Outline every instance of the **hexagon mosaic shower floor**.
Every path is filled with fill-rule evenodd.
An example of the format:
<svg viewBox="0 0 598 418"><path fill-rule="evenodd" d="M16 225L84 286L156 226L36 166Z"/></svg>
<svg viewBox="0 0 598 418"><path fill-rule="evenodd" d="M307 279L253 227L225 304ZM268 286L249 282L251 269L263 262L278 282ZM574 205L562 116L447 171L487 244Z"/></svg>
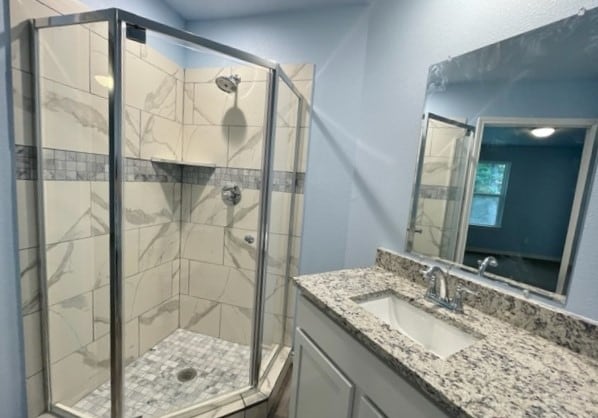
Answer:
<svg viewBox="0 0 598 418"><path fill-rule="evenodd" d="M142 418L157 417L246 386L249 380L249 372L248 368L250 355L249 347L185 330L178 329L125 368L125 396L126 400L125 415L128 418L144 417ZM110 383L106 382L74 405L74 409L99 418L110 418ZM186 368L194 368L197 372L197 376L191 380L184 383L178 380L177 373Z"/></svg>

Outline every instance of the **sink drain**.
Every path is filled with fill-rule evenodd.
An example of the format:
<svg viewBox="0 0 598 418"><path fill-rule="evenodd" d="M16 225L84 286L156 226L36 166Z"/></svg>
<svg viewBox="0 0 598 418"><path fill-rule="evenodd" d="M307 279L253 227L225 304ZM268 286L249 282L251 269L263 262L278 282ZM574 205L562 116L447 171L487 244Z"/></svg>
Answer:
<svg viewBox="0 0 598 418"><path fill-rule="evenodd" d="M177 379L181 382L187 382L193 380L197 375L197 371L193 368L187 368L183 369L177 373Z"/></svg>

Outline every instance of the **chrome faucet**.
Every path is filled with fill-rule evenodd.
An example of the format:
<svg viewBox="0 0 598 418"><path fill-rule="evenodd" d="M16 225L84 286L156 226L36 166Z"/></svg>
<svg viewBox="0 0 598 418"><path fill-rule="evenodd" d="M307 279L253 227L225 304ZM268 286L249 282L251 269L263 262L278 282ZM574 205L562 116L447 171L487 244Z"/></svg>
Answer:
<svg viewBox="0 0 598 418"><path fill-rule="evenodd" d="M484 277L486 270L489 266L492 267L497 267L498 263L495 257L491 256L487 256L489 257L484 258L484 260L478 260L479 269L478 270L478 275Z"/></svg>
<svg viewBox="0 0 598 418"><path fill-rule="evenodd" d="M463 284L458 284L454 292L454 296L450 299L448 292L448 272L437 266L431 266L422 271L423 276L429 282L425 297L426 299L430 300L439 305L453 311L463 313L463 298L466 293L476 295L477 293L462 285Z"/></svg>
<svg viewBox="0 0 598 418"><path fill-rule="evenodd" d="M447 280L447 273L441 268L437 266L431 266L426 270L422 271L424 278L429 281L429 285L426 293L426 297L433 299L437 299L446 301L448 299Z"/></svg>

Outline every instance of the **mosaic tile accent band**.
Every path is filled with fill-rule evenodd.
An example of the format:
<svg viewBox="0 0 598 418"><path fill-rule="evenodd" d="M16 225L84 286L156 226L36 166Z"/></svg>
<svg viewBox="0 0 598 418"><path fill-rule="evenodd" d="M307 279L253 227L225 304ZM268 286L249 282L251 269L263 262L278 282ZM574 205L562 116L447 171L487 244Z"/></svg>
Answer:
<svg viewBox="0 0 598 418"><path fill-rule="evenodd" d="M228 182L234 182L248 189L261 190L261 170L251 169L220 167L205 167L185 166L183 169L183 183L201 185L222 186ZM293 181L294 173L282 171L274 171L272 179L272 191L293 193ZM298 173L295 180L297 188L296 193L303 193L304 185L304 173Z"/></svg>
<svg viewBox="0 0 598 418"><path fill-rule="evenodd" d="M247 189L261 190L261 170L252 169L221 167L204 167L190 166L130 158L125 158L125 165L126 182L157 182L180 183L221 186L228 182L234 182ZM108 181L108 156L103 154L88 153L45 148L43 152L44 164L44 179L62 181ZM36 155L36 148L30 146L16 145L16 176L18 180L37 180ZM297 183L295 192L302 194L304 190L305 174L282 171L274 171L272 181L272 191L293 193L293 182Z"/></svg>
<svg viewBox="0 0 598 418"><path fill-rule="evenodd" d="M37 179L36 154L36 148L29 146L16 145L15 150L15 162L16 178L20 180L33 180Z"/></svg>
<svg viewBox="0 0 598 418"><path fill-rule="evenodd" d="M441 200L456 200L459 194L460 188L455 186L428 185L421 184L419 190L419 195L421 198Z"/></svg>

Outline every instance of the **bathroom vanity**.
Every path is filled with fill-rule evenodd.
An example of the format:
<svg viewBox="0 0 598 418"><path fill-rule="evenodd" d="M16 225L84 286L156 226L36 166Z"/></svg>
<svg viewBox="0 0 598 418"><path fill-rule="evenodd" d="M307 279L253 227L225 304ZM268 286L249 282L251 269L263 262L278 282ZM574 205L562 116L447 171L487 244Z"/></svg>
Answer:
<svg viewBox="0 0 598 418"><path fill-rule="evenodd" d="M525 416L598 417L598 325L522 297L501 292L486 284L474 282L467 283L478 295L466 295L463 313L453 312L424 298L426 288L420 271L425 265L417 259L379 249L376 266L369 268L347 270L297 277L298 290L291 414L292 418L404 417L423 418L454 416L475 417L521 417ZM442 353L425 336L438 334L443 325L471 338L466 341L452 334L445 334L445 346L453 346L452 352ZM424 322L418 329L402 329L396 318L418 314ZM397 306L386 306L395 318L384 317L385 308L367 306L373 300ZM452 288L467 281L463 278L451 275L448 281Z"/></svg>

